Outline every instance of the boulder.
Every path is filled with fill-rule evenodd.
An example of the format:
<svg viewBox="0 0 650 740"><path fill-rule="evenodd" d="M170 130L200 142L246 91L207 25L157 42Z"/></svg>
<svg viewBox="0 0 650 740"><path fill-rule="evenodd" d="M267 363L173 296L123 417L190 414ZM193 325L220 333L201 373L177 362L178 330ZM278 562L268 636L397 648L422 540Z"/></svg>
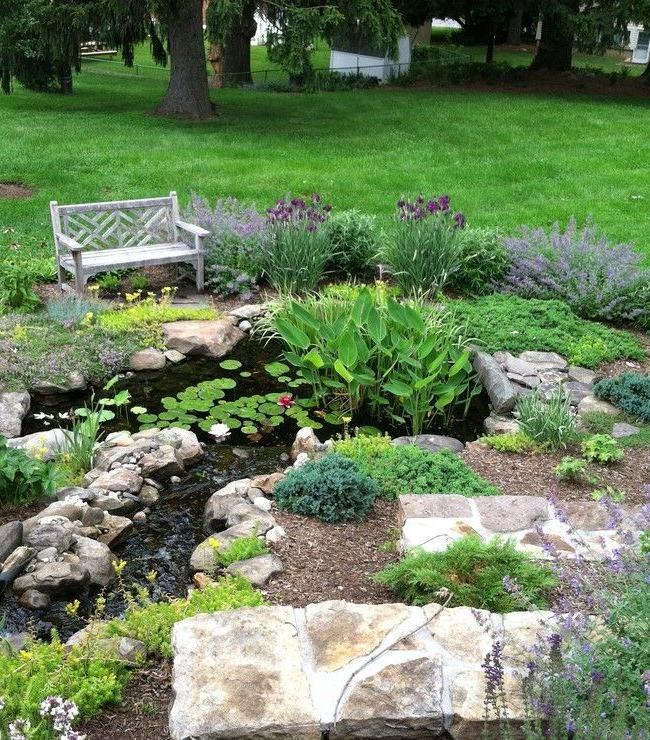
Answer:
<svg viewBox="0 0 650 740"><path fill-rule="evenodd" d="M504 434L515 434L520 432L520 426L516 419L491 413L484 421L483 425L487 433L491 435Z"/></svg>
<svg viewBox="0 0 650 740"><path fill-rule="evenodd" d="M22 421L29 411L30 407L30 394L24 391L14 392L0 393L0 436L7 438L19 437L21 432L22 425Z"/></svg>
<svg viewBox="0 0 650 740"><path fill-rule="evenodd" d="M115 577L115 572L113 568L114 557L109 547L105 544L96 540L81 536L75 535L73 538L73 547L74 551L79 558L83 567L88 571L89 579L91 584L104 588L112 583Z"/></svg>
<svg viewBox="0 0 650 740"><path fill-rule="evenodd" d="M29 455L36 458L47 461L52 460L64 449L70 433L67 430L58 429L50 429L46 431L38 432L8 440L7 447L22 449Z"/></svg>
<svg viewBox="0 0 650 740"><path fill-rule="evenodd" d="M93 509L112 514L124 516L130 514L138 508L139 502L139 498L137 499L130 494L107 491L104 493L102 489L97 489L99 494L95 499L93 503ZM97 519L91 524L100 524L103 519ZM90 516L94 519L100 515L94 514ZM83 523L88 523L82 519Z"/></svg>
<svg viewBox="0 0 650 740"><path fill-rule="evenodd" d="M570 381L563 384L563 387L569 395L572 405L578 405L581 401L592 393L592 385L583 383L576 381Z"/></svg>
<svg viewBox="0 0 650 740"><path fill-rule="evenodd" d="M227 520L230 512L236 505L243 502L242 497L236 493L220 496L213 494L206 504L204 516L204 530L207 532L217 532L228 528Z"/></svg>
<svg viewBox="0 0 650 740"><path fill-rule="evenodd" d="M502 495L489 497L479 496L473 499L479 514L482 526L493 532L504 533L533 528L547 520L550 516L548 503L545 497L535 496Z"/></svg>
<svg viewBox="0 0 650 740"><path fill-rule="evenodd" d="M78 371L71 371L65 378L58 382L54 382L46 380L36 381L31 388L35 392L42 395L57 395L86 390L87 386L87 382L82 373Z"/></svg>
<svg viewBox="0 0 650 740"><path fill-rule="evenodd" d="M104 442L96 451L94 457L95 470L100 471L108 471L115 463L124 463L130 458L140 456L141 453L147 453L159 446L155 438L140 438L135 435L129 438L122 438L109 442Z"/></svg>
<svg viewBox="0 0 650 740"><path fill-rule="evenodd" d="M619 415L620 413L619 409L607 402L599 399L592 395L588 395L581 400L578 404L577 411L578 416L582 417L591 412L595 411L613 415Z"/></svg>
<svg viewBox="0 0 650 740"><path fill-rule="evenodd" d="M640 428L636 426L623 422L618 422L613 425L612 432L612 437L618 439L627 437L635 435L640 432Z"/></svg>
<svg viewBox="0 0 650 740"><path fill-rule="evenodd" d="M177 455L184 464L190 465L199 461L203 456L203 448L195 433L189 430L173 427L160 431L156 436L156 440L162 445L171 445L176 449Z"/></svg>
<svg viewBox="0 0 650 740"><path fill-rule="evenodd" d="M494 411L499 415L513 410L516 402L516 393L511 383L504 372L491 355L478 350L474 355L473 364L475 370L488 395Z"/></svg>
<svg viewBox="0 0 650 740"><path fill-rule="evenodd" d="M23 525L24 533L27 534L36 527L41 520L51 517L62 517L71 521L82 521L84 509L88 508L86 504L79 500L69 498L62 501L54 501L36 515L23 521Z"/></svg>
<svg viewBox="0 0 650 740"><path fill-rule="evenodd" d="M193 571L203 571L210 572L215 570L216 565L215 556L215 552L221 549L225 549L237 539L244 537L248 537L254 534L259 535L256 522L249 520L218 533L207 538L196 547L191 556L190 561L190 566Z"/></svg>
<svg viewBox="0 0 650 740"><path fill-rule="evenodd" d="M19 521L12 521L0 526L0 565L4 562L9 555L13 552L21 545L23 536L23 524Z"/></svg>
<svg viewBox="0 0 650 740"><path fill-rule="evenodd" d="M228 314L239 319L248 320L254 319L263 315L266 311L264 304L248 304L232 309Z"/></svg>
<svg viewBox="0 0 650 740"><path fill-rule="evenodd" d="M531 351L525 351L519 354L519 359L529 363L534 366L537 371L543 370L554 369L564 370L568 367L567 361L557 353L553 352Z"/></svg>
<svg viewBox="0 0 650 740"><path fill-rule="evenodd" d="M90 489L74 486L59 489L56 494L58 500L61 501L81 502L92 503L97 495L96 492Z"/></svg>
<svg viewBox="0 0 650 740"><path fill-rule="evenodd" d="M230 352L246 335L227 319L213 320L179 321L162 325L164 343L168 349L173 349L185 355L202 355L212 357L222 357Z"/></svg>
<svg viewBox="0 0 650 740"><path fill-rule="evenodd" d="M125 517L112 515L105 512L104 518L99 527L101 534L97 540L113 548L125 540L132 533L134 528L131 520Z"/></svg>
<svg viewBox="0 0 650 740"><path fill-rule="evenodd" d="M151 452L144 455L139 462L144 476L154 476L162 481L181 474L185 472L183 462L178 452L172 445L164 444Z"/></svg>
<svg viewBox="0 0 650 740"><path fill-rule="evenodd" d="M271 501L263 496L257 496L252 501L253 506L265 512L270 512L272 507Z"/></svg>
<svg viewBox="0 0 650 740"><path fill-rule="evenodd" d="M70 520L62 516L49 516L39 520L36 524L25 537L25 545L39 551L53 546L59 552L64 552L69 549L75 528Z"/></svg>
<svg viewBox="0 0 650 740"><path fill-rule="evenodd" d="M88 581L88 573L77 558L77 562L64 561L44 564L33 571L16 579L13 585L14 590L18 593L33 589L49 594L75 593L82 589Z"/></svg>
<svg viewBox="0 0 650 740"><path fill-rule="evenodd" d="M25 608L32 610L39 610L46 609L50 604L51 600L48 595L35 589L29 589L21 594L19 598L19 604Z"/></svg>
<svg viewBox="0 0 650 740"><path fill-rule="evenodd" d="M129 368L134 371L143 371L158 370L164 368L166 363L166 359L163 352L154 348L147 348L134 353L129 357L128 364Z"/></svg>
<svg viewBox="0 0 650 740"><path fill-rule="evenodd" d="M297 433L291 449L291 457L294 461L298 459L299 455L303 454L312 455L320 446L320 442L314 431L311 427L302 427Z"/></svg>
<svg viewBox="0 0 650 740"><path fill-rule="evenodd" d="M276 525L265 534L265 539L268 544L274 544L278 542L286 536L286 532L282 526Z"/></svg>
<svg viewBox="0 0 650 740"><path fill-rule="evenodd" d="M537 370L535 365L523 359L516 357L509 353L505 353L504 362L499 363L510 373L525 377L531 377L537 375ZM499 361L496 356L494 357Z"/></svg>
<svg viewBox="0 0 650 740"><path fill-rule="evenodd" d="M2 565L2 570L0 571L0 575L4 576L11 573L15 575L19 573L34 557L36 554L36 549L23 545L18 547L7 557Z"/></svg>
<svg viewBox="0 0 650 740"><path fill-rule="evenodd" d="M253 522L256 527L256 531L258 535L263 535L275 525L275 521L272 516L249 503L242 500L231 507L226 516L226 524L228 528L247 522Z"/></svg>
<svg viewBox="0 0 650 740"><path fill-rule="evenodd" d="M250 484L251 488L257 488L267 495L271 495L276 484L285 477L284 473L276 472L265 475L257 475L250 479Z"/></svg>
<svg viewBox="0 0 650 740"><path fill-rule="evenodd" d="M160 499L160 495L157 489L151 485L145 484L141 489L138 496L138 500L141 504L148 505L156 503Z"/></svg>
<svg viewBox="0 0 650 740"><path fill-rule="evenodd" d="M174 624L172 636L174 666L172 686L174 698L169 720L170 734L173 740L252 737L282 740L314 740L321 737L319 714L313 703L308 681L302 667L303 661L294 611L291 607L257 607L210 614L201 614Z"/></svg>
<svg viewBox="0 0 650 740"><path fill-rule="evenodd" d="M234 575L241 575L251 582L254 587L259 588L265 585L277 574L283 572L283 567L281 559L273 554L266 554L233 563L225 569L226 573Z"/></svg>
<svg viewBox="0 0 650 740"><path fill-rule="evenodd" d="M596 379L597 375L594 371L578 366L570 366L568 369L568 377L570 381L575 381L589 385L593 385Z"/></svg>
<svg viewBox="0 0 650 740"><path fill-rule="evenodd" d="M457 453L462 452L465 446L462 442L452 437L432 434L421 434L413 437L404 436L393 439L392 444L398 446L412 444L427 452L435 453L445 449Z"/></svg>
<svg viewBox="0 0 650 740"><path fill-rule="evenodd" d="M133 494L138 494L143 484L143 477L132 470L120 467L102 473L91 483L89 487L95 489L102 489L115 492L125 492Z"/></svg>

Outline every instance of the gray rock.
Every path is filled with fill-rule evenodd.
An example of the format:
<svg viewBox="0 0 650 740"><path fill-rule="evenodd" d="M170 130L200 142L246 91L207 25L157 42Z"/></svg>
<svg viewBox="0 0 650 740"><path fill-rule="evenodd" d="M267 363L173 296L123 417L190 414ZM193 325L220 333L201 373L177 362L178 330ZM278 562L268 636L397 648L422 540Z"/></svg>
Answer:
<svg viewBox="0 0 650 740"><path fill-rule="evenodd" d="M595 372L586 368L575 366L570 366L568 369L568 379L574 381L589 385L593 385L597 376Z"/></svg>
<svg viewBox="0 0 650 740"><path fill-rule="evenodd" d="M203 448L195 433L189 430L173 427L160 431L156 436L156 440L162 445L170 445L176 449L177 455L184 464L190 465L199 461L204 456Z"/></svg>
<svg viewBox="0 0 650 740"><path fill-rule="evenodd" d="M126 438L118 439L111 443L105 443L101 445L95 453L94 460L95 467L97 471L108 471L115 464L128 462L128 459L133 456L138 456L142 453L148 453L160 445L154 437L145 438L141 438L134 434L130 439Z"/></svg>
<svg viewBox="0 0 650 740"><path fill-rule="evenodd" d="M246 320L242 320L238 325L239 329L244 332L248 332L252 329L252 325L250 321Z"/></svg>
<svg viewBox="0 0 650 740"><path fill-rule="evenodd" d="M148 505L156 503L159 499L160 495L158 491L155 487L145 484L141 489L138 498L139 502L143 504Z"/></svg>
<svg viewBox="0 0 650 740"><path fill-rule="evenodd" d="M99 509L103 512L107 512L111 514L124 516L130 514L138 508L139 498L131 498L132 494L119 493L107 491L98 495L93 503L93 508ZM102 520L93 522L93 524L99 524Z"/></svg>
<svg viewBox="0 0 650 740"><path fill-rule="evenodd" d="M85 503L72 499L68 499L61 501L54 501L36 515L23 521L23 526L25 535L35 528L41 520L51 517L62 517L71 521L81 521L84 511L87 507Z"/></svg>
<svg viewBox="0 0 650 740"><path fill-rule="evenodd" d="M314 431L311 427L302 427L297 433L291 449L291 457L294 461L297 460L300 454L305 454L309 455L313 454L320 445L320 442Z"/></svg>
<svg viewBox="0 0 650 740"><path fill-rule="evenodd" d="M176 350L170 349L164 352L164 355L168 361L174 364L178 364L186 359L185 355Z"/></svg>
<svg viewBox="0 0 650 740"><path fill-rule="evenodd" d="M23 524L19 521L12 521L0 526L0 564L3 563L8 556L21 545L23 536Z"/></svg>
<svg viewBox="0 0 650 740"><path fill-rule="evenodd" d="M510 372L507 372L507 376L509 380L525 387L533 389L540 385L541 381L539 375L525 376Z"/></svg>
<svg viewBox="0 0 650 740"><path fill-rule="evenodd" d="M518 421L511 417L502 416L492 413L484 421L483 425L487 433L491 435L502 434L515 434L520 432L520 427Z"/></svg>
<svg viewBox="0 0 650 740"><path fill-rule="evenodd" d="M18 593L33 589L49 594L72 593L77 592L85 586L88 580L88 572L79 563L62 561L42 565L32 572L19 577L13 584L14 590Z"/></svg>
<svg viewBox="0 0 650 740"><path fill-rule="evenodd" d="M59 553L55 547L49 547L37 552L35 557L36 561L43 563L54 562L59 559Z"/></svg>
<svg viewBox="0 0 650 740"><path fill-rule="evenodd" d="M90 488L99 489L116 492L127 492L133 494L138 494L143 484L143 477L134 471L123 467L104 472L91 483Z"/></svg>
<svg viewBox="0 0 650 740"><path fill-rule="evenodd" d="M254 587L260 588L267 584L275 575L283 571L282 561L275 554L267 554L244 560L233 563L225 569L225 572L232 575L241 575L251 582Z"/></svg>
<svg viewBox="0 0 650 740"><path fill-rule="evenodd" d="M516 402L516 394L511 383L499 365L492 356L484 352L478 351L474 354L473 365L475 370L488 395L494 411L498 414L512 411Z"/></svg>
<svg viewBox="0 0 650 740"><path fill-rule="evenodd" d="M482 525L487 529L495 532L504 533L533 528L537 524L549 519L548 502L544 497L534 496L501 495L503 496L480 496L473 499L479 513Z"/></svg>
<svg viewBox="0 0 650 740"><path fill-rule="evenodd" d="M199 571L210 572L215 571L216 563L215 553L222 549L225 549L237 539L254 535L259 535L258 529L255 522L251 520L247 520L237 525L211 536L207 538L196 547L191 556L190 561L190 566L193 572Z"/></svg>
<svg viewBox="0 0 650 740"><path fill-rule="evenodd" d="M83 512L81 522L84 527L90 527L98 525L102 523L104 518L104 510L101 508L93 506L88 506Z"/></svg>
<svg viewBox="0 0 650 740"><path fill-rule="evenodd" d="M612 432L612 437L617 438L623 438L627 437L632 436L640 432L640 428L630 424L623 422L618 422L613 425Z"/></svg>
<svg viewBox="0 0 650 740"><path fill-rule="evenodd" d="M270 530L266 533L265 538L266 542L270 544L274 544L278 542L286 536L286 532L282 526L276 525Z"/></svg>
<svg viewBox="0 0 650 740"><path fill-rule="evenodd" d="M572 405L576 405L586 397L590 395L592 391L592 386L590 385L575 381L571 381L564 383L563 387L570 397Z"/></svg>
<svg viewBox="0 0 650 740"><path fill-rule="evenodd" d="M254 498L252 502L253 506L265 512L270 512L272 507L271 501L267 499L263 496L259 496Z"/></svg>
<svg viewBox="0 0 650 740"><path fill-rule="evenodd" d="M17 548L7 557L2 565L2 570L0 571L0 575L5 575L10 572L18 573L23 568L33 559L36 554L36 549L24 545Z"/></svg>
<svg viewBox="0 0 650 740"><path fill-rule="evenodd" d="M29 411L30 407L30 394L24 391L19 392L14 392L0 393L0 436L7 438L19 437L21 433L22 421Z"/></svg>
<svg viewBox="0 0 650 740"><path fill-rule="evenodd" d="M175 448L170 445L162 445L157 449L144 455L139 461L142 469L142 473L145 477L154 476L161 480L166 480L185 472L183 462Z"/></svg>
<svg viewBox="0 0 650 740"><path fill-rule="evenodd" d="M113 548L122 542L132 534L134 528L131 520L125 517L117 516L106 513L103 521L99 528L102 533L97 540Z"/></svg>
<svg viewBox="0 0 650 740"><path fill-rule="evenodd" d="M185 355L202 355L212 357L222 357L230 352L246 335L227 319L212 320L182 321L162 324L164 343L168 349L173 349Z"/></svg>
<svg viewBox="0 0 650 740"><path fill-rule="evenodd" d="M313 740L321 737L319 713L313 704L308 680L302 667L303 660L294 612L291 607L259 607L209 614L201 614L174 624L172 636L174 663L172 694L174 698L169 720L170 734L173 740L232 738L242 737L294 740Z"/></svg>
<svg viewBox="0 0 650 740"><path fill-rule="evenodd" d="M78 501L92 503L97 495L96 492L90 489L74 486L68 487L59 490L56 495L59 501L65 501L70 500L74 502Z"/></svg>
<svg viewBox="0 0 650 740"><path fill-rule="evenodd" d="M263 535L275 525L275 521L273 517L258 508L247 502L242 500L234 505L229 511L226 518L226 524L228 528L247 522L253 522L256 526L256 534Z"/></svg>
<svg viewBox="0 0 650 740"><path fill-rule="evenodd" d="M130 666L142 665L147 658L147 650L144 643L136 639L128 637L104 637L104 622L95 622L75 633L66 641L66 648L69 650L75 647L83 647L91 643L94 654L100 653L104 657L110 660L114 660Z"/></svg>
<svg viewBox="0 0 650 740"><path fill-rule="evenodd" d="M591 412L595 411L613 415L619 415L620 413L619 409L607 402L599 399L592 395L590 395L583 398L579 403L577 409L578 416L582 417Z"/></svg>
<svg viewBox="0 0 650 740"><path fill-rule="evenodd" d="M0 635L0 655L8 658L17 653L25 647L32 637L29 632L21 632L19 633L12 633Z"/></svg>
<svg viewBox="0 0 650 740"><path fill-rule="evenodd" d="M531 364L535 366L537 370L546 369L562 369L567 368L568 364L566 360L561 356L554 352L529 351L525 351L519 354L519 359Z"/></svg>
<svg viewBox="0 0 650 740"><path fill-rule="evenodd" d="M128 363L130 369L136 371L143 371L158 370L164 368L166 363L166 359L163 352L154 348L147 348L133 353L130 357Z"/></svg>
<svg viewBox="0 0 650 740"><path fill-rule="evenodd" d="M505 362L505 368L507 372L522 376L535 376L537 372L536 366L533 364L523 359L515 357L511 353L506 353Z"/></svg>
<svg viewBox="0 0 650 740"><path fill-rule="evenodd" d="M73 545L74 551L79 558L83 567L87 570L89 577L90 583L103 588L109 586L113 581L115 577L115 572L113 568L114 557L109 547L105 544L96 540L80 536L75 535L73 539Z"/></svg>
<svg viewBox="0 0 650 740"><path fill-rule="evenodd" d="M465 446L462 442L455 438L441 435L429 434L421 434L413 437L404 436L393 439L392 444L398 446L402 446L412 444L427 452L435 453L445 449L457 453L462 452Z"/></svg>
<svg viewBox="0 0 650 740"><path fill-rule="evenodd" d="M19 604L25 608L32 610L40 610L45 609L49 606L51 601L50 597L46 594L34 589L30 589L23 592L19 599Z"/></svg>
<svg viewBox="0 0 650 740"><path fill-rule="evenodd" d="M147 517L146 513L143 511L139 511L133 516L133 520L134 524L142 526L145 522L146 524Z"/></svg>
<svg viewBox="0 0 650 740"><path fill-rule="evenodd" d="M242 496L236 493L225 495L213 495L206 504L204 516L204 528L206 532L217 532L227 528L227 521L230 511L237 505L243 502Z"/></svg>
<svg viewBox="0 0 650 740"><path fill-rule="evenodd" d="M229 315L234 316L239 319L243 319L250 320L258 317L262 315L267 311L263 304L247 304L233 309L229 313Z"/></svg>
<svg viewBox="0 0 650 740"><path fill-rule="evenodd" d="M50 430L35 433L8 440L7 446L11 448L23 449L29 455L45 461L53 460L64 448L69 437L69 432L61 429L48 429Z"/></svg>
<svg viewBox="0 0 650 740"><path fill-rule="evenodd" d="M29 532L25 537L25 544L33 548L37 551L52 547L56 548L58 552L63 552L69 549L74 531L74 526L70 520L61 516L49 516L40 520Z"/></svg>
<svg viewBox="0 0 650 740"><path fill-rule="evenodd" d="M266 495L272 495L275 484L284 478L284 473L276 472L271 474L254 476L249 482L251 488L256 488Z"/></svg>
<svg viewBox="0 0 650 740"><path fill-rule="evenodd" d="M431 495L408 494L399 496L399 509L398 518L401 523L410 518L459 518L472 516L472 510L467 498L458 494L435 494Z"/></svg>
<svg viewBox="0 0 650 740"><path fill-rule="evenodd" d="M36 381L32 387L33 391L42 395L55 395L66 394L75 391L84 391L87 387L87 383L82 373L78 371L71 371L64 380L55 383L47 380Z"/></svg>

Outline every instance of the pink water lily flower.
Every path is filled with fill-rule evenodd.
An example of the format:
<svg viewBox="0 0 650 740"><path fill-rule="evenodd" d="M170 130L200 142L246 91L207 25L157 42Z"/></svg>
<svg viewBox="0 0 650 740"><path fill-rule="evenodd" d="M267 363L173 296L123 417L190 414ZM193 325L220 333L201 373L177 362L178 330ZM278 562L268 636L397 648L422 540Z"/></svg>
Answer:
<svg viewBox="0 0 650 740"><path fill-rule="evenodd" d="M281 407L286 409L290 408L295 404L295 400L291 394L287 394L280 396L276 404Z"/></svg>

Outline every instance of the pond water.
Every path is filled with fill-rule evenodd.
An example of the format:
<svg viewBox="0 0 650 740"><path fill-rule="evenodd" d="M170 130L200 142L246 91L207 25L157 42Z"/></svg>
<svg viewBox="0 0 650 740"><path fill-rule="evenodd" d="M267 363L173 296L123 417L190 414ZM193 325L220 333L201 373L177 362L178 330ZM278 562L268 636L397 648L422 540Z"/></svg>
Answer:
<svg viewBox="0 0 650 740"><path fill-rule="evenodd" d="M287 454L298 428L294 420L288 419L253 441L239 430L233 430L226 444L215 445L208 434L194 427L200 439L206 443L204 459L184 476L180 483L168 485L150 511L144 524L136 528L134 535L114 552L127 563L123 576L124 583L146 584L146 574L156 570L157 578L152 590L153 599L161 599L168 595L184 596L190 580L189 559L194 548L205 536L202 526L204 504L210 495L231 480L284 469L287 464ZM236 371L223 370L216 359L194 358L157 372L134 374L121 380L117 387L130 389L132 405L146 407L150 413L156 414L163 410L162 399L175 395L189 386L218 377L231 377L237 384L226 400L250 395L293 391L265 371L264 365L279 358L279 347L249 340L242 343L228 357L243 363ZM64 602L53 601L47 611L35 612L21 608L10 590L4 594L0 614L5 631L14 632L29 628L40 637L47 637L55 626L64 640L84 624L83 618L91 614L97 592L83 594L77 619L67 615ZM487 401L482 397L475 400L467 417L446 427L432 425L428 432L450 435L467 442L479 436L483 419L487 416ZM31 412L57 414L78 407L89 400L90 394L59 400L36 399ZM113 431L128 428L136 432L140 425L132 415L124 415L112 421L106 431ZM107 598L107 614L115 617L124 611L123 595L113 592ZM324 427L316 432L323 441L341 431L340 427L321 422ZM44 430L43 422L30 417L25 420L24 434ZM382 429L394 436L404 435L405 429L382 425ZM376 420L360 416L351 425L377 424ZM295 390L296 395L307 396L307 385ZM97 396L110 395L98 390Z"/></svg>

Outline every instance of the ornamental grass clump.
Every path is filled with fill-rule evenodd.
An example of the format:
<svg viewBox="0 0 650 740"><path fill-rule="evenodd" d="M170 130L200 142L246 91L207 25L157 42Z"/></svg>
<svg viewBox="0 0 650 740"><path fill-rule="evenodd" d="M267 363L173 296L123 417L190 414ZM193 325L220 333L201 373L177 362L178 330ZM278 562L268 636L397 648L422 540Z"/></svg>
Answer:
<svg viewBox="0 0 650 740"><path fill-rule="evenodd" d="M614 378L610 378L599 381L593 388L596 396L612 403L626 413L635 418L650 422L650 374L624 373Z"/></svg>
<svg viewBox="0 0 650 740"><path fill-rule="evenodd" d="M444 195L427 201L420 195L413 201L403 198L397 202L398 218L393 231L387 236L385 244L380 253L380 258L396 281L405 293L422 297L434 295L443 289L462 265L462 253L458 236L459 231L465 227L465 218L461 212L452 212L449 196Z"/></svg>
<svg viewBox="0 0 650 740"><path fill-rule="evenodd" d="M319 194L313 194L309 202L301 198L281 199L272 207L267 210L267 221L268 237L261 249L261 260L262 272L267 281L280 293L292 293L313 289L325 275L327 266L334 256L332 245L323 225L328 219L332 206L323 203Z"/></svg>
<svg viewBox="0 0 650 740"><path fill-rule="evenodd" d="M540 444L546 445L549 449L554 450L564 447L576 438L576 418L571 408L570 397L560 388L547 398L536 392L519 398L517 402L516 413L521 431L527 436Z"/></svg>
<svg viewBox="0 0 650 740"><path fill-rule="evenodd" d="M370 272L376 257L378 237L375 217L360 212L356 210L348 210L333 215L325 224L325 230L329 240L332 252L336 256L333 261L332 267L336 272L345 274L351 278L367 276Z"/></svg>
<svg viewBox="0 0 650 740"><path fill-rule="evenodd" d="M643 256L628 245L610 243L589 221L582 229L578 228L576 221L573 217L563 231L556 222L551 231L523 227L519 236L505 239L511 266L500 285L503 291L531 298L563 300L577 314L588 319L640 322L644 326L650 317L650 271L643 267Z"/></svg>
<svg viewBox="0 0 650 740"><path fill-rule="evenodd" d="M305 516L313 516L326 522L333 523L349 520L362 520L368 515L379 492L377 484L368 476L363 473L355 462L337 453L331 453L316 461L311 461L300 467L292 469L274 488L274 498L279 508Z"/></svg>
<svg viewBox="0 0 650 740"><path fill-rule="evenodd" d="M496 537L486 543L477 535L468 535L450 544L443 552L429 552L419 549L414 550L397 563L390 565L375 576L375 580L389 588L407 603L420 606L433 602L444 603L451 594L450 607L463 606L503 613L521 610L521 603L507 588L507 583L516 583L529 602L539 609L548 606L547 595L557 581L548 566L537 563L527 554L518 551L513 541Z"/></svg>

